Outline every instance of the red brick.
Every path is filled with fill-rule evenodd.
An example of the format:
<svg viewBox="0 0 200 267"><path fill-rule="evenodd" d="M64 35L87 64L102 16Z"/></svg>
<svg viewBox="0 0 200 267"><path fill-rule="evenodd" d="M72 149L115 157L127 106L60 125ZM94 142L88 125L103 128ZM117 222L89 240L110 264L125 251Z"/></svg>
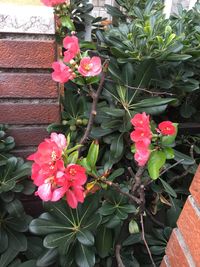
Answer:
<svg viewBox="0 0 200 267"><path fill-rule="evenodd" d="M188 267L193 266L193 260L188 249L186 244L179 230L178 229L174 229L170 237L166 250L166 255L167 255L171 266L174 267Z"/></svg>
<svg viewBox="0 0 200 267"><path fill-rule="evenodd" d="M200 164L199 166L194 177L191 185L189 190L190 190L191 193L193 197L197 203L200 208Z"/></svg>
<svg viewBox="0 0 200 267"><path fill-rule="evenodd" d="M57 98L58 96L58 89L56 83L52 80L51 75L52 74L42 73L0 73L0 97L3 98L11 98L9 97L16 98Z"/></svg>
<svg viewBox="0 0 200 267"><path fill-rule="evenodd" d="M50 103L40 104L42 103L37 104L29 103L0 103L0 121L1 123L14 124L46 124L55 122L59 121L59 106L58 104Z"/></svg>
<svg viewBox="0 0 200 267"><path fill-rule="evenodd" d="M34 148L24 148L16 149L12 151L12 154L18 157L21 157L25 159L30 155L35 152L37 148L35 147L36 148L32 147Z"/></svg>
<svg viewBox="0 0 200 267"><path fill-rule="evenodd" d="M171 267L170 262L169 264L169 260L167 256L168 255L165 255L161 263L160 267Z"/></svg>
<svg viewBox="0 0 200 267"><path fill-rule="evenodd" d="M0 39L0 67L3 68L51 68L52 63L55 59L55 44L54 40L16 40Z"/></svg>
<svg viewBox="0 0 200 267"><path fill-rule="evenodd" d="M189 249L193 259L194 259L195 264L196 263L198 267L200 263L200 210L196 204L196 203L192 196L189 196L185 204L181 214L177 222L179 229L182 234L185 241Z"/></svg>
<svg viewBox="0 0 200 267"><path fill-rule="evenodd" d="M11 129L8 129L7 133L15 138L15 142L17 147L22 146L37 146L44 138L48 137L49 134L47 132L46 127L38 127L34 126L30 127L29 126L27 127L19 127L21 128L16 127Z"/></svg>

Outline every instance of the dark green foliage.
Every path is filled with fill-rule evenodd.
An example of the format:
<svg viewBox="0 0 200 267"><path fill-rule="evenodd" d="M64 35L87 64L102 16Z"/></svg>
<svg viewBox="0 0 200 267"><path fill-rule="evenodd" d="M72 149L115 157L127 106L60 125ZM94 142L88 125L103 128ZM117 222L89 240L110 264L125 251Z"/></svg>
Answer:
<svg viewBox="0 0 200 267"><path fill-rule="evenodd" d="M113 24L102 30L96 31L97 44L82 43L82 49L97 49L102 58L109 58L108 71L98 103L94 121L87 143L81 149L81 158L78 162L87 169L89 177L88 182L91 187L97 184L102 190L86 198L84 204L78 206L77 210L71 210L63 200L56 203L46 203L44 207L47 212L31 222L30 230L35 234L44 236L44 245L46 249L37 261L37 266L47 266L52 263L58 262L60 267L90 267L95 266L106 267L117 266L115 260L115 247L118 242L122 245L121 252L121 257L125 266L152 266L142 237L140 216L141 208L144 215L145 227L145 235L155 262L159 266L163 256L172 228L176 227L176 222L188 193L188 188L197 166L200 161L200 135L193 136L182 134L178 131L172 136L165 136L152 148L159 147L151 155L147 167L142 176L142 182L145 186L145 207L139 207L131 203L129 199L109 187L104 181L114 181L124 193L130 193L133 179L130 169L135 173L138 168L133 159L134 146L130 140L130 133L133 129L130 120L137 112L145 112L151 115L153 129L156 123L167 119L180 124L173 124L178 128L183 123L191 121L199 123L200 110L199 105L199 42L200 38L199 19L200 6L198 2L193 10L185 11L180 8L179 13L167 20L163 14L163 1L116 0L121 8L107 6L108 12L114 17ZM62 124L54 124L49 126L49 132L55 131L70 134L73 145L77 145L84 133L88 123L92 102L92 94L97 90L99 81L95 78L89 79L78 78L65 84L65 90L61 102L63 107L62 116ZM62 24L71 31L73 26L66 17ZM72 5L81 3L76 1Z"/></svg>
<svg viewBox="0 0 200 267"><path fill-rule="evenodd" d="M24 259L23 253L26 253L29 249L30 240L28 240L25 234L28 230L28 227L31 220L31 216L27 215L24 210L23 205L19 198L21 194L29 195L33 193L34 189L33 183L26 178L30 173L31 169L29 163L24 163L23 158L15 157L9 153L15 147L14 138L6 135L6 126L0 125L0 199L0 267L35 267L36 262L35 257L37 255L28 256L26 261L24 263Z"/></svg>

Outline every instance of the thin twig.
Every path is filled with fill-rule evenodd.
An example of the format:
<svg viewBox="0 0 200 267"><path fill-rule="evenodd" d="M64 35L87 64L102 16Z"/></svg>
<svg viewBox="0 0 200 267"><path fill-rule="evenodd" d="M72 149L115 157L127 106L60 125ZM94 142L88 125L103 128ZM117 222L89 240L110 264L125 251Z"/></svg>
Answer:
<svg viewBox="0 0 200 267"><path fill-rule="evenodd" d="M112 187L121 194L127 197L134 202L138 204L142 204L141 203L140 199L134 196L133 195L126 192L122 191L119 185L115 183L114 183L111 181L101 180L101 182L106 184Z"/></svg>
<svg viewBox="0 0 200 267"><path fill-rule="evenodd" d="M119 244L117 244L115 249L115 253L117 262L117 267L125 267L125 266L122 261L120 253L121 247L121 245Z"/></svg>
<svg viewBox="0 0 200 267"><path fill-rule="evenodd" d="M152 214L148 209L145 209L146 214L149 216L150 220L156 224L160 227L165 228L165 224L162 223L156 219L155 218Z"/></svg>
<svg viewBox="0 0 200 267"><path fill-rule="evenodd" d="M141 183L141 177L144 171L145 167L139 167L134 177L134 183L132 185L131 192L134 193L136 192L139 187Z"/></svg>
<svg viewBox="0 0 200 267"><path fill-rule="evenodd" d="M153 267L156 267L156 265L154 261L150 250L145 237L144 226L143 215L141 212L140 217L141 221L142 233L142 238L146 248L149 255L149 257L152 263Z"/></svg>
<svg viewBox="0 0 200 267"><path fill-rule="evenodd" d="M128 170L132 178L134 178L135 175L131 167L128 167Z"/></svg>
<svg viewBox="0 0 200 267"><path fill-rule="evenodd" d="M191 166L189 166L182 174L178 175L175 176L171 178L168 182L170 184L171 184L177 180L184 177L190 172ZM190 150L190 154L191 158L195 161L194 156L194 145L191 145Z"/></svg>
<svg viewBox="0 0 200 267"><path fill-rule="evenodd" d="M92 96L93 100L91 110L87 127L83 136L80 141L80 144L84 144L86 142L89 135L91 131L94 121L95 117L97 113L96 108L97 110L97 105L100 95L101 92L103 88L103 86L105 79L107 68L108 61L107 63L107 60L104 64L103 70L101 78L97 91L92 93Z"/></svg>
<svg viewBox="0 0 200 267"><path fill-rule="evenodd" d="M190 167L187 167L189 168L182 173L183 174L177 175L171 178L168 182L170 184L174 183L175 181L184 177L189 173L190 169Z"/></svg>
<svg viewBox="0 0 200 267"><path fill-rule="evenodd" d="M171 169L177 165L184 161L184 159L182 159L178 161L164 170L160 173L160 176L167 172L167 171Z"/></svg>
<svg viewBox="0 0 200 267"><path fill-rule="evenodd" d="M172 96L175 94L171 93L163 92L158 92L147 90L146 88L134 87L127 85L123 85L126 87L130 89L142 91L146 92L152 95L167 95ZM110 79L106 78L105 80L110 82L113 83L117 84L118 83Z"/></svg>

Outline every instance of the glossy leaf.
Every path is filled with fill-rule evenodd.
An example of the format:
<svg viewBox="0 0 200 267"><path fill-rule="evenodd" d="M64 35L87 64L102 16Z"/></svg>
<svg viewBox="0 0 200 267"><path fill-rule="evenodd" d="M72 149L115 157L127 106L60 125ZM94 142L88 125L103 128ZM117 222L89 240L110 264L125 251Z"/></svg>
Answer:
<svg viewBox="0 0 200 267"><path fill-rule="evenodd" d="M155 180L159 177L160 171L160 170L164 165L166 160L166 156L164 152L162 151L154 151L153 153L152 151L150 158L148 162L148 170L150 177L154 180Z"/></svg>
<svg viewBox="0 0 200 267"><path fill-rule="evenodd" d="M85 246L79 243L78 244L76 248L75 255L75 260L78 266L81 267L93 267L95 263L95 254L92 248Z"/></svg>
<svg viewBox="0 0 200 267"><path fill-rule="evenodd" d="M97 141L93 141L89 148L89 149L86 160L87 160L88 164L90 165L92 169L95 167L98 157L99 151L99 145Z"/></svg>
<svg viewBox="0 0 200 267"><path fill-rule="evenodd" d="M96 238L96 240L95 244L97 249L98 254L101 258L105 258L106 257L111 253L111 249L113 245L113 239L112 230L107 228L102 225L98 228Z"/></svg>
<svg viewBox="0 0 200 267"><path fill-rule="evenodd" d="M94 243L94 237L92 233L89 231L84 229L80 231L79 231L76 236L79 242L84 245L88 246L92 246Z"/></svg>
<svg viewBox="0 0 200 267"><path fill-rule="evenodd" d="M177 195L176 192L174 190L167 182L160 178L160 180L166 192L173 197L175 197L176 199Z"/></svg>

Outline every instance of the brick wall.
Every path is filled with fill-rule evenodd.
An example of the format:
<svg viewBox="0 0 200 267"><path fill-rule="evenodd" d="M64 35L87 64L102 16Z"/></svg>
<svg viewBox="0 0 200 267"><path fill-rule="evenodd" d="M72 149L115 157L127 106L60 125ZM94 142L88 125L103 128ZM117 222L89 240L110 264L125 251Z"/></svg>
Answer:
<svg viewBox="0 0 200 267"><path fill-rule="evenodd" d="M161 267L200 267L200 165L199 165L190 188L190 192L191 194L188 198L184 206L180 216L177 222L177 228L173 230L172 234L168 243L166 250L166 254L161 264Z"/></svg>
<svg viewBox="0 0 200 267"><path fill-rule="evenodd" d="M9 134L15 137L16 143L16 149L14 152L18 155L26 156L31 153L35 148L47 135L46 129L47 125L53 122L59 121L59 114L58 91L57 84L51 80L51 65L56 56L56 49L54 37L54 20L52 10L45 7L32 7L26 6L22 7L11 5L0 5L0 123L8 124L9 128Z"/></svg>

